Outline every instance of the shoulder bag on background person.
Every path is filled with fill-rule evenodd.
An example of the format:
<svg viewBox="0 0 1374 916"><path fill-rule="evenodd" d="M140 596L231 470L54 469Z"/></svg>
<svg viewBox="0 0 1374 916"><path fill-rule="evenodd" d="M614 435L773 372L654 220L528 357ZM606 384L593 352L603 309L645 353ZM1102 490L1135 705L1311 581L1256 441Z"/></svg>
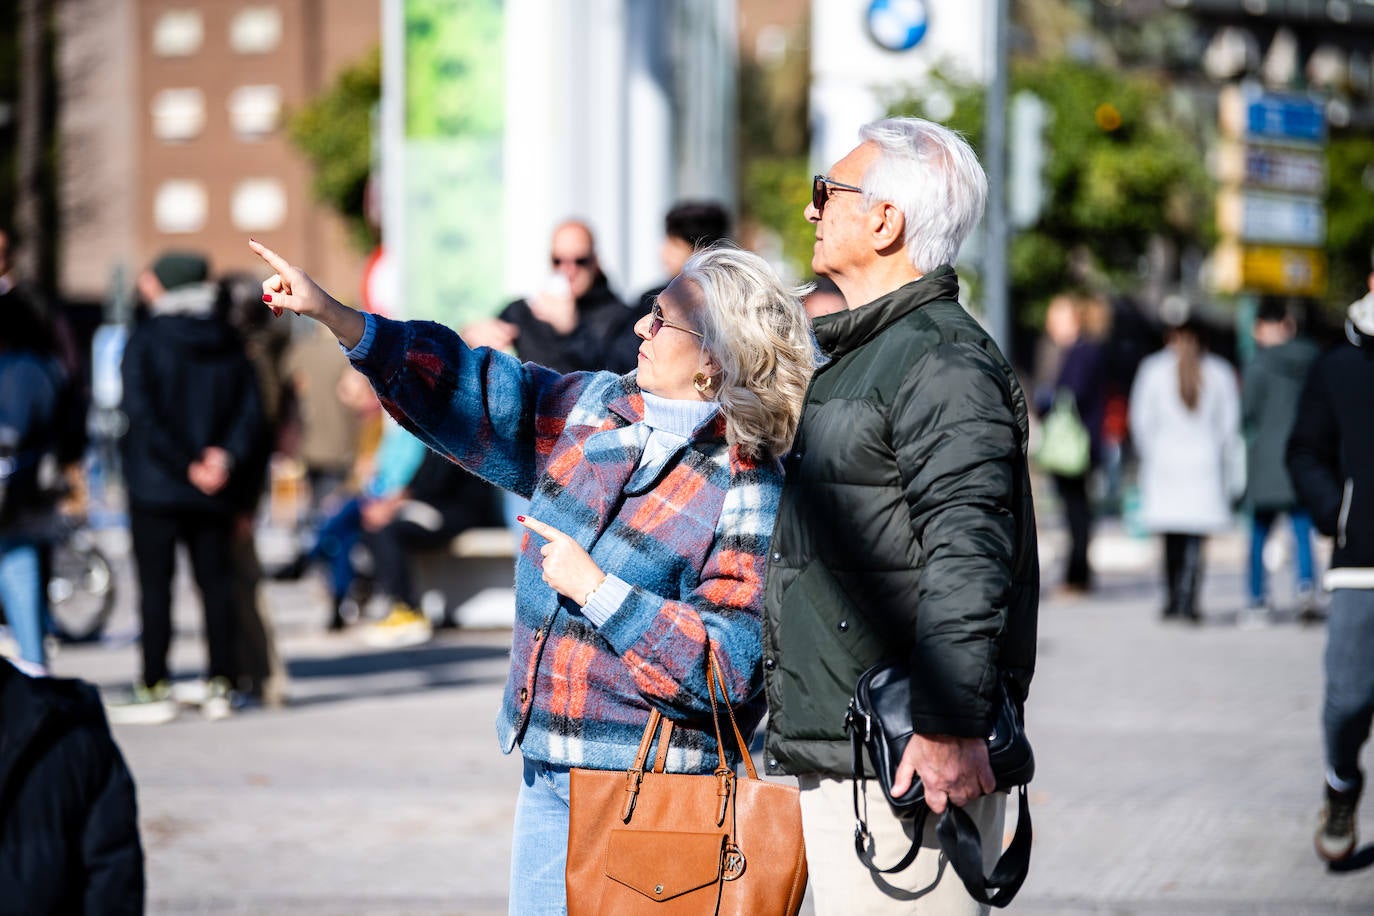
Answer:
<svg viewBox="0 0 1374 916"><path fill-rule="evenodd" d="M673 723L652 710L633 767L626 772L572 768L566 885L569 916L689 916L716 914L732 916L794 916L800 908L807 880L798 788L760 780L733 715L713 652L707 661L719 764L714 774L667 774L664 769ZM716 691L718 686L748 777L740 780L726 764ZM651 768L645 768L656 732L659 746Z"/></svg>
<svg viewBox="0 0 1374 916"><path fill-rule="evenodd" d="M908 867L917 857L928 811L920 778L914 775L911 787L901 797L894 797L891 786L903 753L913 734L910 678L904 666L885 662L861 673L844 723L850 735L853 758L854 807L856 816L855 849L860 860L876 873L896 873ZM989 876L983 873L982 839L972 818L959 807L948 805L936 828L941 849L975 901L997 907L1008 905L1028 874L1031 839L1031 825L1026 788L1034 773L1034 755L1024 731L1023 712L1001 680L993 731L986 740L997 791L1019 790L1019 806L1015 836ZM883 869L873 862L866 822L859 806L864 771L862 756L865 747L886 799L897 816L915 819L913 845L896 865Z"/></svg>
<svg viewBox="0 0 1374 916"><path fill-rule="evenodd" d="M1073 394L1067 389L1060 389L1056 394L1052 407L1042 422L1038 446L1034 457L1038 466L1047 472L1065 477L1076 477L1084 475L1089 470L1091 458L1091 435L1079 416Z"/></svg>

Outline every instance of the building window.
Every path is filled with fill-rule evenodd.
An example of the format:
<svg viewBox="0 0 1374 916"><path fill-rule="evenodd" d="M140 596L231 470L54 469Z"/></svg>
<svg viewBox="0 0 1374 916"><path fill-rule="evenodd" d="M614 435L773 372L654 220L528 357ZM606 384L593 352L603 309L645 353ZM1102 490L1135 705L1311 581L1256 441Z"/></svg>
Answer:
<svg viewBox="0 0 1374 916"><path fill-rule="evenodd" d="M169 180L162 183L156 193L154 204L154 225L159 232L171 234L198 232L204 228L208 211L208 199L204 184L193 180Z"/></svg>
<svg viewBox="0 0 1374 916"><path fill-rule="evenodd" d="M196 88L163 89L154 96L152 104L153 133L156 138L170 142L178 142L194 139L204 130L206 120L204 93Z"/></svg>
<svg viewBox="0 0 1374 916"><path fill-rule="evenodd" d="M280 11L275 6L246 7L237 12L231 21L230 34L230 46L233 51L242 54L268 54L278 49L282 34L282 20Z"/></svg>
<svg viewBox="0 0 1374 916"><path fill-rule="evenodd" d="M235 228L245 231L267 231L279 228L286 221L287 201L285 189L281 181L269 178L243 179L234 189L231 200L231 218Z"/></svg>
<svg viewBox="0 0 1374 916"><path fill-rule="evenodd" d="M280 88L274 85L251 85L236 88L229 94L228 107L231 125L235 133L243 139L256 139L268 135L276 129L282 103L282 94Z"/></svg>
<svg viewBox="0 0 1374 916"><path fill-rule="evenodd" d="M169 10L162 13L154 24L152 42L153 50L156 55L167 57L178 57L194 55L200 48L205 34L201 13L194 10Z"/></svg>

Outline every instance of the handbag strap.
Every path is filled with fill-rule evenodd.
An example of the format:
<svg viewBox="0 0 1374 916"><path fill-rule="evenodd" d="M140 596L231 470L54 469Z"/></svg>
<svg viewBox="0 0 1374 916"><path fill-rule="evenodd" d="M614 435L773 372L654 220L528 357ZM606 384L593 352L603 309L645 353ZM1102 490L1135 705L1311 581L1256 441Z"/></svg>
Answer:
<svg viewBox="0 0 1374 916"><path fill-rule="evenodd" d="M720 739L716 701L716 690L717 686L740 753L748 778L756 780L759 778L747 744L738 725L731 706L714 649L710 647L708 658L708 671L711 681L710 688L713 716L717 721L717 738L719 746ZM720 764L724 766L723 747Z"/></svg>
<svg viewBox="0 0 1374 916"><path fill-rule="evenodd" d="M1013 839L988 875L984 875L982 841L977 825L962 808L949 806L937 825L936 831L943 851L973 899L977 902L995 907L1005 907L1019 890L1028 874L1032 832L1027 787L1019 786L1018 824Z"/></svg>

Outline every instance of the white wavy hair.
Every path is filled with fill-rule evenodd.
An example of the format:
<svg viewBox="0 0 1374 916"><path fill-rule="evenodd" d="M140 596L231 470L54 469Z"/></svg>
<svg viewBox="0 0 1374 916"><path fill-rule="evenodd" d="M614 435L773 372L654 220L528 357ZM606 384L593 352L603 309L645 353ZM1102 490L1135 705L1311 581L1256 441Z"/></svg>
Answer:
<svg viewBox="0 0 1374 916"><path fill-rule="evenodd" d="M683 267L680 278L691 284L693 319L703 332L703 348L716 360L721 370L713 389L726 423L727 441L755 460L782 457L790 446L799 424L804 395L815 365L815 343L800 299L810 288L789 289L762 257L723 242L694 252Z"/></svg>
<svg viewBox="0 0 1374 916"><path fill-rule="evenodd" d="M861 183L866 208L884 200L896 204L905 214L905 248L914 267L924 275L943 264L954 264L962 245L982 216L988 192L987 178L971 146L957 133L941 125L918 118L890 118L866 124L860 131L861 140L876 144L880 156L869 166Z"/></svg>

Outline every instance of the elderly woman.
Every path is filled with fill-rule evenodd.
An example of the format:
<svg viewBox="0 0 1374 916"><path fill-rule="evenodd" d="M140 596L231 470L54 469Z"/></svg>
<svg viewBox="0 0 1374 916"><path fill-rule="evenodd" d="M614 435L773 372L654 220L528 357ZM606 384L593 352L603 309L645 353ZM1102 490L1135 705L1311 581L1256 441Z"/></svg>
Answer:
<svg viewBox="0 0 1374 916"><path fill-rule="evenodd" d="M426 443L485 479L531 500L515 581L517 607L509 676L497 726L503 752L519 748L525 763L514 828L511 913L563 911L570 768L628 769L652 707L674 721L666 768L673 772L710 772L714 753L706 658L714 650L742 727L752 729L761 718L761 612L766 556L782 480L781 461L794 435L815 355L801 302L756 255L725 247L696 253L634 328L642 340L634 373L559 373L486 348L470 349L456 333L435 323L391 321L344 307L283 258L253 241L249 245L277 271L263 284L265 303L318 319L334 332L391 413Z"/></svg>

